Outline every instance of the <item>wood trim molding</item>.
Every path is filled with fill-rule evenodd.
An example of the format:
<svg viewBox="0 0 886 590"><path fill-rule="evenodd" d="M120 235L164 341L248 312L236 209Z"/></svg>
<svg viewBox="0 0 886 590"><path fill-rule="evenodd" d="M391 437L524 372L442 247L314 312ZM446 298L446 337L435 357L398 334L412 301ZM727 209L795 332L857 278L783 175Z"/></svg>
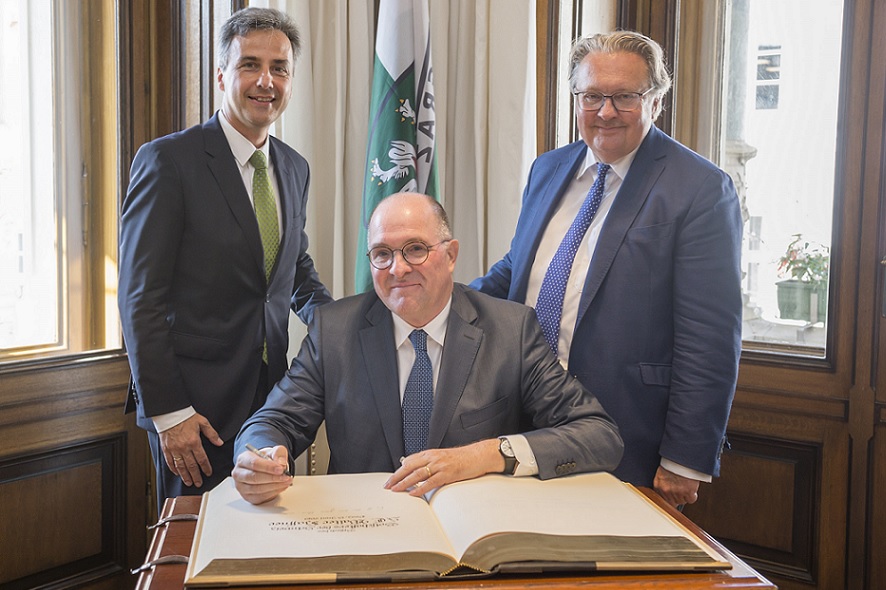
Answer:
<svg viewBox="0 0 886 590"><path fill-rule="evenodd" d="M537 147L539 155L556 147L557 107L557 85L558 58L557 51L559 35L560 4L558 0L538 0L537 11L537 43L536 47L537 71L537 111L540 115L537 120Z"/></svg>
<svg viewBox="0 0 886 590"><path fill-rule="evenodd" d="M657 41L663 48L666 62L670 67L673 79L672 89L664 98L664 109L655 124L668 135L672 135L675 124L676 109L674 109L676 88L678 87L677 73L679 69L678 56L678 27L680 7L680 0L618 0L617 11L617 28L637 31Z"/></svg>

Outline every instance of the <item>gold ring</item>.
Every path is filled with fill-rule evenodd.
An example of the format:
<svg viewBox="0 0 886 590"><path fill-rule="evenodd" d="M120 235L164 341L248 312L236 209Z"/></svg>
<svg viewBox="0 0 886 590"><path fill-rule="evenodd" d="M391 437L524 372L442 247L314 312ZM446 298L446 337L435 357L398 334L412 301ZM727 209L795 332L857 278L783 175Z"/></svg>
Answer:
<svg viewBox="0 0 886 590"><path fill-rule="evenodd" d="M173 456L173 462L177 462L182 460L182 457L180 456Z"/></svg>
<svg viewBox="0 0 886 590"><path fill-rule="evenodd" d="M426 479L428 479L432 477L432 473L429 467L429 465L425 465L424 468L427 472L428 476Z"/></svg>

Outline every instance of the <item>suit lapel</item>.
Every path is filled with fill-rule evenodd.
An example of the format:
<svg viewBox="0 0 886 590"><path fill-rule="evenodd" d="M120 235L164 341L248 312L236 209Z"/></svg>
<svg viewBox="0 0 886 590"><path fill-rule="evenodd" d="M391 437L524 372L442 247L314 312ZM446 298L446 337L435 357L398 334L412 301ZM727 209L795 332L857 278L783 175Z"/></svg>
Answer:
<svg viewBox="0 0 886 590"><path fill-rule="evenodd" d="M591 302L602 284L627 233L665 167L665 154L659 150L661 133L654 125L642 143L623 183L617 194L600 234L587 275L580 302L576 326L580 323Z"/></svg>
<svg viewBox="0 0 886 590"><path fill-rule="evenodd" d="M224 197L231 211L241 228L246 240L247 246L263 276L264 276L263 250L257 221L236 162L223 131L218 120L218 112L203 125L205 151L209 157L208 166L216 181L218 189Z"/></svg>
<svg viewBox="0 0 886 590"><path fill-rule="evenodd" d="M519 233L530 238L517 246L532 255L523 255L518 251L511 257L516 263L511 275L515 278L509 299L524 302L530 274L542 236L562 197L573 177L577 168L586 157L587 147L583 141L577 141L569 147L565 158L558 158L555 166L547 173L549 177L537 190L537 194L526 195L524 206L530 203L538 203L527 222L526 230Z"/></svg>
<svg viewBox="0 0 886 590"><path fill-rule="evenodd" d="M399 466L399 458L403 455L404 449L396 351L393 346L394 339L391 313L377 297L365 316L369 325L359 331L360 346L367 373L370 377L369 386L373 395L393 466Z"/></svg>
<svg viewBox="0 0 886 590"><path fill-rule="evenodd" d="M483 330L473 325L477 318L477 312L457 285L453 292L453 300L448 321L445 344L437 384L434 395L434 406L429 429L428 448L440 447L466 386L480 346Z"/></svg>
<svg viewBox="0 0 886 590"><path fill-rule="evenodd" d="M286 151L280 148L280 142L274 136L269 136L271 158L274 165L275 175L280 193L279 197L281 222L282 229L280 251L283 252L295 237L296 232L292 225L294 218L298 215L302 202L302 196L299 187L305 183L298 178L296 165L292 162ZM276 264L273 271L276 272Z"/></svg>

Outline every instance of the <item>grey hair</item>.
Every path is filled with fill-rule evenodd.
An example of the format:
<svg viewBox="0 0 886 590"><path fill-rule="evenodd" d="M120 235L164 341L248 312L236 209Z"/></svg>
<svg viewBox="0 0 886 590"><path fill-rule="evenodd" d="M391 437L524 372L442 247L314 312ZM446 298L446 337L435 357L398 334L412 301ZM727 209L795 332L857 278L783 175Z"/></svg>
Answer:
<svg viewBox="0 0 886 590"><path fill-rule="evenodd" d="M658 97L663 95L670 89L672 82L670 74L667 69L662 48L656 41L642 34L632 31L616 31L609 33L601 33L581 38L576 41L571 48L569 62L569 80L571 93L579 90L576 86L579 66L589 54L596 53L612 54L619 53L634 53L643 58L647 66L649 85L655 90L651 93ZM657 118L661 111L661 101L658 101L656 109L653 113L653 118Z"/></svg>
<svg viewBox="0 0 886 590"><path fill-rule="evenodd" d="M294 20L287 14L275 9L252 7L247 7L232 14L220 29L217 50L219 66L223 71L227 67L230 53L230 47L235 37L244 37L255 30L278 30L285 34L290 40L294 64L300 54L301 42L300 35Z"/></svg>

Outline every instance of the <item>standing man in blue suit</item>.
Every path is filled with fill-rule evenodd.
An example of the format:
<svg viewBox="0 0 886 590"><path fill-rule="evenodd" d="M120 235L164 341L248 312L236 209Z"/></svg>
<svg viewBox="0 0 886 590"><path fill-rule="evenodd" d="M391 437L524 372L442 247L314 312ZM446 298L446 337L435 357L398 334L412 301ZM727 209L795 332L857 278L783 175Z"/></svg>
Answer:
<svg viewBox="0 0 886 590"><path fill-rule="evenodd" d="M332 299L315 272L304 229L309 175L307 161L268 132L285 109L291 96L293 67L300 48L299 34L290 17L276 10L248 8L234 14L220 29L218 87L224 94L222 110L205 123L142 145L132 164L130 185L122 206L120 242L119 306L132 374L127 410L137 409L138 423L148 434L157 476L159 508L167 497L203 493L229 475L233 466L233 439L248 416L263 404L269 390L287 371L289 308L307 323L316 307Z"/></svg>
<svg viewBox="0 0 886 590"><path fill-rule="evenodd" d="M619 426L625 445L624 457L614 474L637 485L651 485L672 505L696 502L700 482L716 477L737 376L741 325L740 252L742 224L738 199L730 177L717 167L653 127L671 83L659 45L641 34L620 31L582 38L572 47L570 81L582 140L541 155L531 169L511 250L472 286L489 294L535 306L546 338L564 366L595 394Z"/></svg>

